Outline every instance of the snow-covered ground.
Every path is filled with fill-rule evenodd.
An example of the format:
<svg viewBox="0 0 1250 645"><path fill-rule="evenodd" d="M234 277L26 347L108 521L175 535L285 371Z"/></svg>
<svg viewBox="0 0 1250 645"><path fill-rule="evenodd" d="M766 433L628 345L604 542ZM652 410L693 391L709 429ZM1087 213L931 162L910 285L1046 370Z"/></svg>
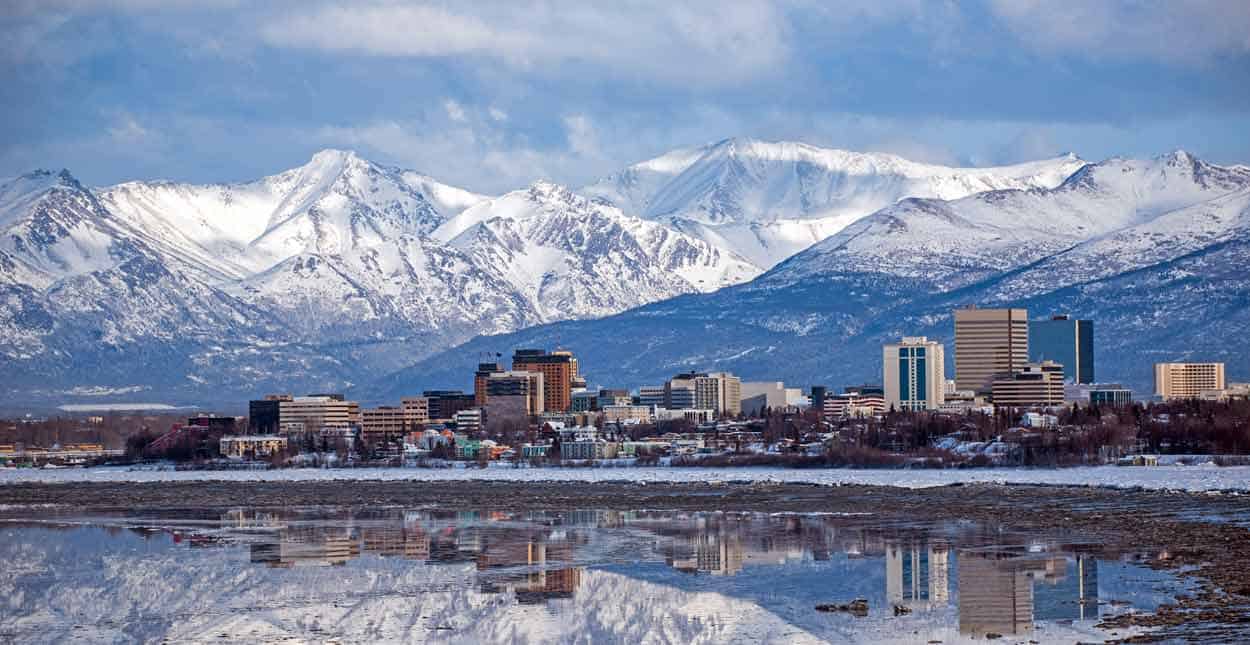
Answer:
<svg viewBox="0 0 1250 645"><path fill-rule="evenodd" d="M1250 491L1250 467L1204 466L1117 467L1111 466L1053 469L889 470L827 469L638 467L630 468L484 468L423 469L401 468L377 469L291 469L268 471L183 471L106 467L82 469L0 469L0 485L31 482L64 483L74 482L249 481L371 480L452 481L462 480L595 482L610 481L665 482L716 482L743 481L830 484L855 484L920 488L962 483L988 483L1066 485L1196 491Z"/></svg>

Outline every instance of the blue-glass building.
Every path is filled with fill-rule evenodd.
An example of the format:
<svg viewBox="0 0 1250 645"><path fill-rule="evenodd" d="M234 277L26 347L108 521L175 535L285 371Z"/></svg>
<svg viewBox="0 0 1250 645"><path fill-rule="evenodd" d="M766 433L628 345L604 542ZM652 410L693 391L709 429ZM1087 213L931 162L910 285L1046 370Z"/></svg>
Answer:
<svg viewBox="0 0 1250 645"><path fill-rule="evenodd" d="M1089 384L1095 382L1093 331L1093 321L1072 318L1067 315L1057 315L1047 320L1029 321L1028 330L1029 362L1040 362L1046 360L1052 360L1063 365L1065 382Z"/></svg>

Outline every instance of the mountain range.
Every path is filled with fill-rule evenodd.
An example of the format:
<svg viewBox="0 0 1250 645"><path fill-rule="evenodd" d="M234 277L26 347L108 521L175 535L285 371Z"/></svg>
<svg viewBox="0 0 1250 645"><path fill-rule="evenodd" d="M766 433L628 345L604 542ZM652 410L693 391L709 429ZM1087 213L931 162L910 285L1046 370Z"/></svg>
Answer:
<svg viewBox="0 0 1250 645"><path fill-rule="evenodd" d="M665 154L578 189L543 181L495 198L449 186L421 173L375 164L346 151L324 150L298 168L246 183L199 185L149 180L90 189L67 172L38 171L0 182L0 368L8 375L0 399L4 403L155 399L204 404L233 404L259 393L353 388L367 401L427 387L464 385L479 355L528 346L569 347L605 386L656 382L678 368L727 368L746 376L835 385L873 379L880 340L907 333L949 338L950 307L965 303L1023 305L1037 315L1059 310L1098 320L1099 373L1142 385L1141 351L1161 357L1199 356L1245 363L1247 202L1250 167L1212 165L1181 152L1146 160L1111 159L1091 165L1072 155L1001 168L950 168L916 163L890 155L737 139Z"/></svg>

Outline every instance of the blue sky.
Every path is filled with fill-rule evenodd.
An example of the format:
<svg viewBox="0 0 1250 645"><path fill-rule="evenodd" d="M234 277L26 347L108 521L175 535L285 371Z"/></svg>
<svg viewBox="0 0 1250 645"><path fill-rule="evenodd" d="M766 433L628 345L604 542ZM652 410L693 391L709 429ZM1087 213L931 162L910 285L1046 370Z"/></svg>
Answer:
<svg viewBox="0 0 1250 645"><path fill-rule="evenodd" d="M666 150L737 136L797 140L830 147L894 152L917 160L966 165L1010 163L1072 151L1089 159L1154 155L1180 147L1220 163L1250 163L1250 2L1187 0L1132 2L1050 0L773 2L454 2L332 1L8 0L0 15L0 175L65 166L91 185L151 177L203 182L248 179L301 164L321 147L351 148L376 161L410 167L473 190L500 193L542 177L575 186Z"/></svg>

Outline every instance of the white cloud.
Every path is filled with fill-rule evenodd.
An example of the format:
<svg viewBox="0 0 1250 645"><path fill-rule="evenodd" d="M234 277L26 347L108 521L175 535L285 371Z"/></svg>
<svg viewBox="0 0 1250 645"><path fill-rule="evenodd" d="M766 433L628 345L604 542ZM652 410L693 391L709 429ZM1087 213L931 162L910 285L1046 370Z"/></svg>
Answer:
<svg viewBox="0 0 1250 645"><path fill-rule="evenodd" d="M495 121L500 122L507 121L509 117L505 111L497 107L491 107L488 111L490 118Z"/></svg>
<svg viewBox="0 0 1250 645"><path fill-rule="evenodd" d="M593 5L581 2L555 2L530 5L507 2L486 2L454 6L374 1L366 4L324 4L277 13L261 26L261 36L271 45L378 56L427 58L471 57L496 61L507 67L538 73L557 73L560 65L587 64L627 76L708 85L721 85L764 74L785 61L789 53L786 20L779 8L762 0L739 0L729 3L712 2L672 3L650 0Z"/></svg>
<svg viewBox="0 0 1250 645"><path fill-rule="evenodd" d="M1040 52L1087 58L1110 56L1120 59L1144 58L1167 64L1204 64L1224 55L1242 55L1250 53L1250 2L1217 0L1166 0L1155 2L1143 2L1071 0L991 0L992 10L1021 40Z"/></svg>
<svg viewBox="0 0 1250 645"><path fill-rule="evenodd" d="M467 117L463 107L457 102L451 99L444 100L444 108L448 116L452 121L459 122L465 122Z"/></svg>

